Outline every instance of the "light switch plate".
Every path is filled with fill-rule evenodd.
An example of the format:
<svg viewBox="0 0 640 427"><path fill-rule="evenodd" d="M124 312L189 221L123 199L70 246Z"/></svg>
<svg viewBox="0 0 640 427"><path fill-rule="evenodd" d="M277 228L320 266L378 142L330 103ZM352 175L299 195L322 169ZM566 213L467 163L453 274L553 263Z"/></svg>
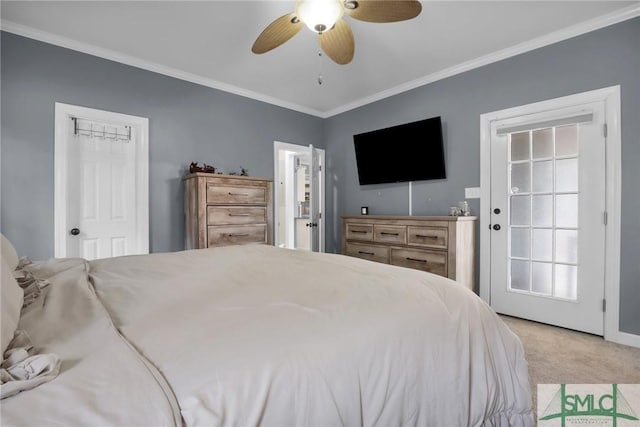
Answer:
<svg viewBox="0 0 640 427"><path fill-rule="evenodd" d="M480 187L471 187L469 188L465 188L465 199L479 199L481 194L481 190Z"/></svg>

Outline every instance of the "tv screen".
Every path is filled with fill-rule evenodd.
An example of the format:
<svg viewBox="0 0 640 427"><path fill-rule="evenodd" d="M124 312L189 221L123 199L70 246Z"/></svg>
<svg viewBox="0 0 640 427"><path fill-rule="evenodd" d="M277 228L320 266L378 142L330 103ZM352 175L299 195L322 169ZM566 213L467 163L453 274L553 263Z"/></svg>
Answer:
<svg viewBox="0 0 640 427"><path fill-rule="evenodd" d="M353 136L359 181L360 185L441 179L446 179L441 117L434 117L423 120L358 134Z"/></svg>

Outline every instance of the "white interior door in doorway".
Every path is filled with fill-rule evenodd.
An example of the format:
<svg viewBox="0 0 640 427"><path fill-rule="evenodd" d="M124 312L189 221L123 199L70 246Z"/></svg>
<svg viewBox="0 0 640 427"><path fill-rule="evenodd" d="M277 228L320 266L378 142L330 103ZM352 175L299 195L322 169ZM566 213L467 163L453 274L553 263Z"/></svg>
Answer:
<svg viewBox="0 0 640 427"><path fill-rule="evenodd" d="M148 253L148 119L144 118L65 104L56 103L55 134L55 257L79 257L90 259Z"/></svg>
<svg viewBox="0 0 640 427"><path fill-rule="evenodd" d="M607 93L591 93L558 99L502 111L483 116L483 126L487 136L490 170L488 182L483 180L484 211L488 220L485 226L482 251L487 251L490 259L481 280L489 280L489 300L492 307L500 313L604 336L604 322L607 274L607 225L609 213L607 203L607 108Z"/></svg>
<svg viewBox="0 0 640 427"><path fill-rule="evenodd" d="M304 146L275 141L274 146L275 208L275 244L281 247L319 252L324 252L325 235L324 218L324 169L325 151L311 146Z"/></svg>

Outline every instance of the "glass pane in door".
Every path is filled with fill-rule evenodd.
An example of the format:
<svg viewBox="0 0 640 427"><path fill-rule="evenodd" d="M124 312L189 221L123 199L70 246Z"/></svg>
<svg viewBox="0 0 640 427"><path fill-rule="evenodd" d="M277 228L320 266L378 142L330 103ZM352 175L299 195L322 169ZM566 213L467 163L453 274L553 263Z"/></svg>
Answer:
<svg viewBox="0 0 640 427"><path fill-rule="evenodd" d="M512 237L511 254L513 258L522 258L529 259L529 253L530 245L529 238L530 230L527 226L527 228L512 228L511 233Z"/></svg>
<svg viewBox="0 0 640 427"><path fill-rule="evenodd" d="M534 195L532 198L532 225L542 227L552 227L553 223L553 195Z"/></svg>
<svg viewBox="0 0 640 427"><path fill-rule="evenodd" d="M552 264L550 263L532 262L532 292L548 296L552 295L552 285L553 281L552 276Z"/></svg>
<svg viewBox="0 0 640 427"><path fill-rule="evenodd" d="M556 136L555 149L556 156L576 156L578 152L578 139L577 128L576 124L571 126L567 126L557 127L555 131Z"/></svg>
<svg viewBox="0 0 640 427"><path fill-rule="evenodd" d="M547 193L552 192L553 188L553 161L540 161L533 163L533 192L538 193Z"/></svg>
<svg viewBox="0 0 640 427"><path fill-rule="evenodd" d="M550 128L543 129L532 131L532 149L533 159L549 158L553 156L553 130L554 129Z"/></svg>
<svg viewBox="0 0 640 427"><path fill-rule="evenodd" d="M552 262L553 244L553 233L551 229L533 228L532 233L532 259L537 261ZM512 240L516 240L513 236L512 234Z"/></svg>
<svg viewBox="0 0 640 427"><path fill-rule="evenodd" d="M578 227L578 194L562 194L556 196L556 212L555 219L556 227L569 228L574 229Z"/></svg>
<svg viewBox="0 0 640 427"><path fill-rule="evenodd" d="M529 139L529 132L525 132L521 133L515 133L511 135L511 155L510 157L512 161L525 160L529 159L529 152L530 148Z"/></svg>
<svg viewBox="0 0 640 427"><path fill-rule="evenodd" d="M528 193L530 189L531 176L530 167L530 162L526 161L528 162L522 163L512 164L511 169L511 184L512 182L511 190L513 194L524 193Z"/></svg>
<svg viewBox="0 0 640 427"><path fill-rule="evenodd" d="M529 283L530 275L529 268L530 264L526 261L518 260L511 260L511 288L517 290L525 291L529 291L530 288Z"/></svg>
<svg viewBox="0 0 640 427"><path fill-rule="evenodd" d="M511 207L510 212L510 221L512 225L519 225L528 226L530 223L531 207L530 198L527 194L527 196L512 196L510 202Z"/></svg>
<svg viewBox="0 0 640 427"><path fill-rule="evenodd" d="M509 275L508 290L571 300L577 299L578 243L579 235L578 222L579 183L578 179L578 124L519 132L509 135L509 224Z"/></svg>

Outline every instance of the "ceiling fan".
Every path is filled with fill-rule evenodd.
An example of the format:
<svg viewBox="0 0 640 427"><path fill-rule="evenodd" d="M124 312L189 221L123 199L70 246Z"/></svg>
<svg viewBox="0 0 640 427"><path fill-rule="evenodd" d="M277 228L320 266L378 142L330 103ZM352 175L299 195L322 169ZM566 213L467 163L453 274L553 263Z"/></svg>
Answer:
<svg viewBox="0 0 640 427"><path fill-rule="evenodd" d="M422 9L421 3L417 0L297 0L294 12L281 16L268 25L257 38L252 47L252 52L258 54L267 52L283 44L297 34L302 28L303 24L316 33L320 45L325 54L335 62L342 65L347 64L352 60L354 53L354 38L350 25L343 17L344 13L357 20L376 23L395 22L411 19L419 15Z"/></svg>

